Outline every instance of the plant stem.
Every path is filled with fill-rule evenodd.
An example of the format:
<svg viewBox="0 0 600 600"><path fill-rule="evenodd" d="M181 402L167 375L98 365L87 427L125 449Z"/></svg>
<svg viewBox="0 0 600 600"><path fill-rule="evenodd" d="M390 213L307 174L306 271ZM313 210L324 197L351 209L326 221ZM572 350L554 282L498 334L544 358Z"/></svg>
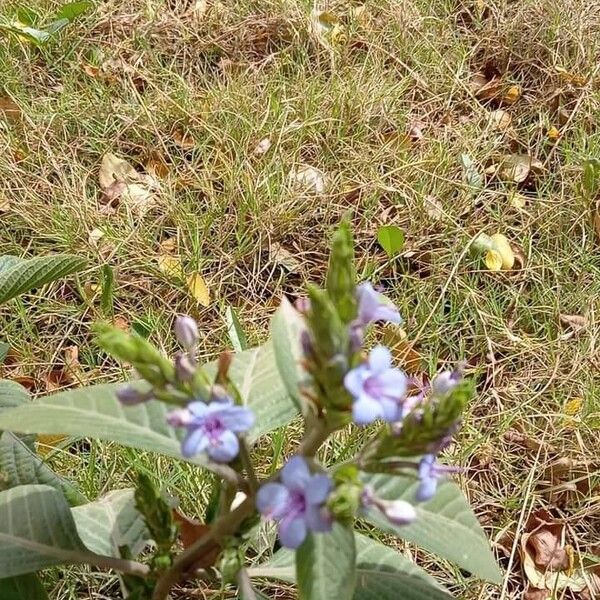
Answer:
<svg viewBox="0 0 600 600"><path fill-rule="evenodd" d="M326 427L322 420L317 420L312 428L308 432L303 439L298 450L298 454L309 457L314 456L320 447L330 434L332 430Z"/></svg>
<svg viewBox="0 0 600 600"><path fill-rule="evenodd" d="M143 578L146 578L150 573L150 569L148 566L136 561L94 554L93 553L91 558L87 558L90 554L86 553L86 557L81 559L80 564L89 564L96 567L115 570L115 571Z"/></svg>
<svg viewBox="0 0 600 600"><path fill-rule="evenodd" d="M245 440L240 440L240 454L241 460L248 477L249 481L249 485L251 493L255 493L259 487L259 483L250 457L250 453L247 445Z"/></svg>
<svg viewBox="0 0 600 600"><path fill-rule="evenodd" d="M258 600L256 593L252 585L248 572L245 568L241 568L237 576L238 586L242 600Z"/></svg>
<svg viewBox="0 0 600 600"><path fill-rule="evenodd" d="M204 535L175 559L171 568L162 575L157 582L151 600L165 600L168 596L172 586L176 584L184 573L190 570L193 565L199 560L207 546L211 547L214 542L219 542L223 537L235 533L239 526L254 510L254 499L250 496L235 510L216 520L212 525L209 532Z"/></svg>

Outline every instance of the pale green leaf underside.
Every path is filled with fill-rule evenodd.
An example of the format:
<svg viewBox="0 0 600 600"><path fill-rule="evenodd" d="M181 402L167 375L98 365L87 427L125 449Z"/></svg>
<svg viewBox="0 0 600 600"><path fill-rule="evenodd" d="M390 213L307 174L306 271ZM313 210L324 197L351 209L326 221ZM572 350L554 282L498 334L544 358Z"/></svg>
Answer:
<svg viewBox="0 0 600 600"><path fill-rule="evenodd" d="M392 532L404 539L414 542L423 548L458 565L462 568L485 580L495 583L501 582L501 574L490 548L489 542L459 487L450 481L444 481L439 486L436 494L433 499L425 503L416 505L418 517L413 524L402 526L393 526L375 509L368 510L368 520L385 531ZM369 475L366 480L378 496L389 499L402 499L414 503L418 481L408 477L393 477L385 475Z"/></svg>
<svg viewBox="0 0 600 600"><path fill-rule="evenodd" d="M434 578L398 552L366 536L355 533L357 578L356 588L352 600L449 600L453 597L438 584ZM248 570L251 576L276 579L295 582L294 553L287 550L281 550L265 565ZM341 600L341 596L336 597Z"/></svg>
<svg viewBox="0 0 600 600"><path fill-rule="evenodd" d="M128 546L134 556L138 555L143 549L150 537L142 517L135 507L134 493L132 489L112 491L97 501L80 506L72 509L72 514L80 537L88 549L99 555L120 557L119 546Z"/></svg>
<svg viewBox="0 0 600 600"><path fill-rule="evenodd" d="M79 270L84 266L85 261L79 257L68 255L55 255L46 257L40 257L24 260L16 259L16 257L3 257L0 272L0 305L20 294L37 287Z"/></svg>
<svg viewBox="0 0 600 600"><path fill-rule="evenodd" d="M166 423L167 406L157 401L148 402L137 406L123 407L116 397L115 392L123 384L105 384L54 394L0 413L0 428L25 433L56 434L95 438L117 442L123 445L180 458L180 439L186 433L182 430L175 430ZM267 345L246 351L234 357L230 372L245 401L255 412L256 424L247 436L252 441L276 428L286 424L296 415L296 409L286 393L275 366L271 346ZM205 464L204 458L200 456L189 461L201 465Z"/></svg>
<svg viewBox="0 0 600 600"><path fill-rule="evenodd" d="M356 553L353 528L335 522L330 533L310 534L303 544L296 552L296 581L300 598L304 600L330 600L336 598L351 598L355 589L356 579Z"/></svg>
<svg viewBox="0 0 600 600"><path fill-rule="evenodd" d="M9 577L35 571L65 562L82 562L93 557L80 539L70 510L61 492L44 485L27 485L0 492L0 576Z"/></svg>
<svg viewBox="0 0 600 600"><path fill-rule="evenodd" d="M15 382L0 379L0 411L18 406L25 403L29 400L29 394L25 388Z"/></svg>
<svg viewBox="0 0 600 600"><path fill-rule="evenodd" d="M80 493L67 481L58 475L50 468L31 449L22 439L7 430L0 437L0 491L21 485L38 484L45 484L62 492L70 505L77 505L87 502L86 498Z"/></svg>

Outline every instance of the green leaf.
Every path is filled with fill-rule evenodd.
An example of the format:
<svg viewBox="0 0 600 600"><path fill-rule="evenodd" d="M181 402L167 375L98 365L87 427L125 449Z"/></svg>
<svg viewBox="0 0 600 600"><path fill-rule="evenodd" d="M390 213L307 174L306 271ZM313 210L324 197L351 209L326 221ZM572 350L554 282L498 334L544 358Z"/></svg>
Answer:
<svg viewBox="0 0 600 600"><path fill-rule="evenodd" d="M0 579L0 591L2 600L50 600L38 575L32 573L4 579Z"/></svg>
<svg viewBox="0 0 600 600"><path fill-rule="evenodd" d="M23 440L9 431L5 431L0 437L0 491L23 485L36 484L45 484L62 492L71 506L75 506L88 501L72 484L61 477L45 464L43 460L37 455L32 450Z"/></svg>
<svg viewBox="0 0 600 600"><path fill-rule="evenodd" d="M180 439L186 433L181 429L174 429L166 423L166 414L170 407L158 401L152 401L136 406L122 406L115 394L122 384L105 384L54 394L0 413L0 428L25 433L61 434L114 441L127 446L180 458ZM256 413L256 424L247 436L251 442L266 433L288 423L297 413L283 386L276 369L271 345L267 344L234 356L230 370L230 376L238 388L245 403ZM189 460L193 464L206 465L206 460L202 455Z"/></svg>
<svg viewBox="0 0 600 600"><path fill-rule="evenodd" d="M468 186L479 189L483 187L484 183L483 177L479 171L476 164L468 154L460 154L460 161L463 168L463 179Z"/></svg>
<svg viewBox="0 0 600 600"><path fill-rule="evenodd" d="M24 260L16 256L10 255L0 255L0 273L20 263L25 262Z"/></svg>
<svg viewBox="0 0 600 600"><path fill-rule="evenodd" d="M357 582L356 589L352 598L358 600L449 600L453 597L432 577L410 560L398 552L364 535L355 533ZM294 552L287 550L279 550L268 563L249 570L250 577L263 577L291 581L295 581L294 562Z"/></svg>
<svg viewBox="0 0 600 600"><path fill-rule="evenodd" d="M54 35L60 31L70 23L69 19L64 18L57 20L52 22L46 27L45 32L50 36Z"/></svg>
<svg viewBox="0 0 600 600"><path fill-rule="evenodd" d="M501 583L501 574L490 548L489 543L476 517L469 506L460 488L450 481L444 481L439 485L435 496L428 502L416 505L417 515L416 521L410 525L394 526L376 509L367 509L367 520L385 531L394 533L403 539L414 542L429 551L454 563L477 576L493 583ZM371 486L377 496L388 499L402 499L414 503L416 490L419 484L415 478L384 475L367 475L364 482Z"/></svg>
<svg viewBox="0 0 600 600"><path fill-rule="evenodd" d="M15 262L7 268L0 270L0 305L24 292L40 286L81 269L85 265L85 261L79 257L68 255L55 255L48 257L41 257Z"/></svg>
<svg viewBox="0 0 600 600"><path fill-rule="evenodd" d="M0 412L7 409L19 406L29 401L29 393L24 387L17 383L12 381L0 379Z"/></svg>
<svg viewBox="0 0 600 600"><path fill-rule="evenodd" d="M106 556L121 557L119 547L128 546L133 557L140 554L150 538L144 519L135 506L134 493L132 489L112 491L97 501L74 508L71 511L81 540L90 551Z"/></svg>
<svg viewBox="0 0 600 600"><path fill-rule="evenodd" d="M92 2L88 1L76 1L78 2L73 2L63 5L59 11L56 16L56 20L60 20L65 19L70 22L74 20L89 10L93 6Z"/></svg>
<svg viewBox="0 0 600 600"><path fill-rule="evenodd" d="M229 338L235 352L241 352L247 349L248 347L246 336L235 310L231 306L227 306L225 313L225 319Z"/></svg>
<svg viewBox="0 0 600 600"><path fill-rule="evenodd" d="M583 162L583 170L582 185L585 196L589 199L593 199L600 188L600 160L596 159L589 159Z"/></svg>
<svg viewBox="0 0 600 600"><path fill-rule="evenodd" d="M306 331L306 324L299 312L295 309L287 299L283 298L282 303L272 319L271 328L271 338L274 349L276 363L278 371L287 391L300 411L304 414L308 411L306 398L301 394L302 383L306 381L308 375L302 366L303 354L300 340L303 332Z"/></svg>
<svg viewBox="0 0 600 600"><path fill-rule="evenodd" d="M387 255L391 258L397 255L402 249L404 245L404 241L405 237L403 231L398 227L394 225L390 225L386 226L383 226L378 229L377 238L379 244L385 251Z"/></svg>
<svg viewBox="0 0 600 600"><path fill-rule="evenodd" d="M70 509L61 492L44 485L27 485L0 492L0 572L4 576L10 577L36 571L65 562L79 563L86 562L93 562L95 555L88 551L79 536Z"/></svg>
<svg viewBox="0 0 600 600"><path fill-rule="evenodd" d="M356 583L356 551L352 527L335 522L331 533L310 533L302 545L296 552L296 578L299 596L303 600L330 600L334 598L352 598Z"/></svg>

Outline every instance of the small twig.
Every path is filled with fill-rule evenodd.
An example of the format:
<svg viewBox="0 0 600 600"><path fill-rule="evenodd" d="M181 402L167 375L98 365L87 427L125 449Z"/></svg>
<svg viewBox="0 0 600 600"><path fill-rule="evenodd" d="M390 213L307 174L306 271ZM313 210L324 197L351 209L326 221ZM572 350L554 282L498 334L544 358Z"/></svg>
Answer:
<svg viewBox="0 0 600 600"><path fill-rule="evenodd" d="M254 497L249 497L235 510L216 520L211 526L210 530L182 553L175 559L171 568L162 575L157 582L151 600L166 600L171 589L179 580L183 574L190 570L193 565L201 558L208 545L210 548L215 542L219 542L222 538L235 532L239 526L254 510Z"/></svg>

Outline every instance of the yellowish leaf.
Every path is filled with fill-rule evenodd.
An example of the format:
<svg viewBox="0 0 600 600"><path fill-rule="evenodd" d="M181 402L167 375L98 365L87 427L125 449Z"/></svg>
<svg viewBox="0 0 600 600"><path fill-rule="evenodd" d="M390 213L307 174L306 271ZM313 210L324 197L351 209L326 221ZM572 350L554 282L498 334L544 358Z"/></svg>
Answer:
<svg viewBox="0 0 600 600"><path fill-rule="evenodd" d="M39 434L37 437L37 451L39 455L43 456L47 456L52 450L56 449L58 445L62 442L68 438L64 435L50 434Z"/></svg>
<svg viewBox="0 0 600 600"><path fill-rule="evenodd" d="M511 105L518 101L522 93L520 85L511 85L504 93L502 97L503 103Z"/></svg>
<svg viewBox="0 0 600 600"><path fill-rule="evenodd" d="M551 126L548 130L547 133L547 137L552 141L557 141L560 137L560 132L555 126Z"/></svg>
<svg viewBox="0 0 600 600"><path fill-rule="evenodd" d="M495 250L491 249L486 252L484 261L487 268L491 271L498 271L502 270L502 256Z"/></svg>
<svg viewBox="0 0 600 600"><path fill-rule="evenodd" d="M564 413L569 416L573 416L578 415L581 411L583 404L583 400L580 396L569 400L565 403Z"/></svg>
<svg viewBox="0 0 600 600"><path fill-rule="evenodd" d="M498 233L491 236L492 245L492 249L499 254L502 262L501 266L502 270L509 270L513 268L515 261L515 256L509 241L503 234Z"/></svg>
<svg viewBox="0 0 600 600"><path fill-rule="evenodd" d="M201 306L208 307L210 304L210 291L203 277L198 273L193 273L187 280L188 289L191 295Z"/></svg>
<svg viewBox="0 0 600 600"><path fill-rule="evenodd" d="M525 208L527 202L527 198L523 195L518 193L511 194L509 202L511 207L521 210Z"/></svg>
<svg viewBox="0 0 600 600"><path fill-rule="evenodd" d="M508 112L501 109L490 112L490 123L493 127L499 131L506 131L510 126L512 121L512 117Z"/></svg>
<svg viewBox="0 0 600 600"><path fill-rule="evenodd" d="M139 174L134 167L124 160L111 153L106 153L102 159L99 174L99 183L102 189L106 190L112 186L115 182L127 184L139 181Z"/></svg>
<svg viewBox="0 0 600 600"><path fill-rule="evenodd" d="M184 279L184 271L180 260L177 256L166 255L159 255L157 260L160 271L168 277L179 279Z"/></svg>

